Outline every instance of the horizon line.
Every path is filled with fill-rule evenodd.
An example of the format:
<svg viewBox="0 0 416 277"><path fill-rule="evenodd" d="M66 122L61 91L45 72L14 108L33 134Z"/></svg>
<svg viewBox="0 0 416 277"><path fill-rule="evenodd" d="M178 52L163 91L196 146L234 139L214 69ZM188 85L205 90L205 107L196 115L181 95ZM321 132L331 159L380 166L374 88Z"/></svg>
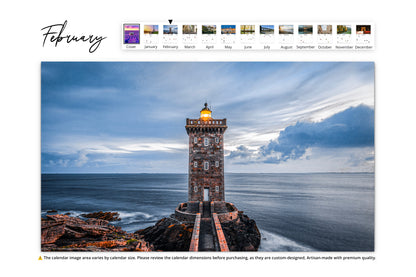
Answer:
<svg viewBox="0 0 416 277"><path fill-rule="evenodd" d="M367 174L371 173L375 174L375 171L354 171L348 172L330 171L324 172L320 171L322 172L226 172L223 174L313 174L334 173L340 174L359 173L367 173ZM161 172L123 172L125 173L117 172L105 172L107 173L99 172L52 172L54 173L41 172L41 174L185 174L187 175L189 173L181 173L175 172L177 173Z"/></svg>

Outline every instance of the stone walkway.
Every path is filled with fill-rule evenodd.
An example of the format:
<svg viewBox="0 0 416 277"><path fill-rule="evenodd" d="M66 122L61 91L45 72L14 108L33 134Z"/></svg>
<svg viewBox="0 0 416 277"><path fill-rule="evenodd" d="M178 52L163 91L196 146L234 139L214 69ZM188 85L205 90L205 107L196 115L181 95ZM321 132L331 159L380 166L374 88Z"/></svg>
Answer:
<svg viewBox="0 0 416 277"><path fill-rule="evenodd" d="M215 246L216 245L215 238L213 234L212 224L212 220L210 208L210 202L203 202L203 211L201 219L200 229L199 240L199 251L218 251Z"/></svg>

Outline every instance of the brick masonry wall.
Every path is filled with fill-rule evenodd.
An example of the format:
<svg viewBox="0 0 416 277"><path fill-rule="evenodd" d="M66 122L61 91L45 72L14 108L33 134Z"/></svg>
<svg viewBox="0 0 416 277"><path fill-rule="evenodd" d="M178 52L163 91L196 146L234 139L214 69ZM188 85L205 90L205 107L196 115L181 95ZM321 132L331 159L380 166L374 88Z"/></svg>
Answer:
<svg viewBox="0 0 416 277"><path fill-rule="evenodd" d="M226 202L213 202L212 201L211 206L212 213L216 213L220 222L231 221L237 219L239 211L238 210L234 204Z"/></svg>
<svg viewBox="0 0 416 277"><path fill-rule="evenodd" d="M216 127L211 125L210 127L196 127L187 125L187 129L189 137L189 164L188 193L188 201L204 201L204 189L209 188L209 201L224 201L225 197L224 192L224 132L227 126ZM205 163L208 163L208 168L206 168ZM207 139L208 144L204 143Z"/></svg>
<svg viewBox="0 0 416 277"><path fill-rule="evenodd" d="M219 217L220 222L230 221L234 220L238 218L238 211L234 211L234 212L225 213L221 214L218 214L218 219Z"/></svg>
<svg viewBox="0 0 416 277"><path fill-rule="evenodd" d="M196 216L194 226L191 240L190 247L189 251L194 251L192 252L198 251L199 243L200 222L201 218L201 214L199 212Z"/></svg>
<svg viewBox="0 0 416 277"><path fill-rule="evenodd" d="M212 217L214 224L216 234L216 238L217 237L221 253L222 252L228 252L229 250L227 242L223 232L221 224L219 219L216 213L214 213L213 212Z"/></svg>
<svg viewBox="0 0 416 277"><path fill-rule="evenodd" d="M175 217L177 220L189 222L193 222L195 220L196 214L197 213L191 213L183 211L182 211L177 207L175 210Z"/></svg>

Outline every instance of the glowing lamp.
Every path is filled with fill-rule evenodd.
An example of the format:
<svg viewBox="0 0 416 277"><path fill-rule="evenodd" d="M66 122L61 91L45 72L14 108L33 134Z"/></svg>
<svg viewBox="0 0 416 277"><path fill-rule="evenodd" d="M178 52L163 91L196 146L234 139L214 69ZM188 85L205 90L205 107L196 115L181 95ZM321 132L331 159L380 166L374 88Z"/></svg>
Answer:
<svg viewBox="0 0 416 277"><path fill-rule="evenodd" d="M211 115L212 111L208 108L208 104L206 103L205 103L203 108L200 113L200 118L204 120L207 120L211 118Z"/></svg>

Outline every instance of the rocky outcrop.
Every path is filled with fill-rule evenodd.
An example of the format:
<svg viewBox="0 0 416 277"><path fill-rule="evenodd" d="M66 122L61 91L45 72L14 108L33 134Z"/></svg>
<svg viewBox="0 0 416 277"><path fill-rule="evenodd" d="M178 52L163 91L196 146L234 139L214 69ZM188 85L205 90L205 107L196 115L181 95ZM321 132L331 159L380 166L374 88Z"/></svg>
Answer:
<svg viewBox="0 0 416 277"><path fill-rule="evenodd" d="M254 220L240 212L238 215L238 218L232 221L228 221L221 223L224 235L227 241L228 246L230 251L257 251L260 245L261 237L260 233Z"/></svg>
<svg viewBox="0 0 416 277"><path fill-rule="evenodd" d="M135 232L135 234L139 236L139 238L147 242L153 246L154 250L163 251L189 251L190 243L192 235L193 229L193 223L183 223L175 219L171 218L164 218L159 220L155 225Z"/></svg>
<svg viewBox="0 0 416 277"><path fill-rule="evenodd" d="M82 217L88 218L92 218L104 220L111 221L118 221L122 220L119 217L119 213L115 212L108 212L98 211L100 212L96 212L87 214L81 214Z"/></svg>
<svg viewBox="0 0 416 277"><path fill-rule="evenodd" d="M120 228L112 225L106 220L91 218L85 221L79 218L73 217L66 215L57 214L55 215L46 215L46 218L42 218L41 227L41 247L42 251L152 251L153 247L148 243L140 239L137 235L127 233Z"/></svg>
<svg viewBox="0 0 416 277"><path fill-rule="evenodd" d="M155 250L164 251L189 251L190 243L192 237L193 223L184 223L172 218L163 218L154 225L154 226L135 232L142 239L152 245ZM257 251L260 245L261 237L260 233L254 220L253 220L241 212L238 215L237 219L221 223L224 235L227 241L228 247L230 251Z"/></svg>
<svg viewBox="0 0 416 277"><path fill-rule="evenodd" d="M160 220L153 226L131 233L127 233L120 228L110 224L108 220L93 218L85 220L79 218L61 214L51 215L47 214L45 218L42 218L41 229L41 247L42 251L152 251L189 251L190 244L193 230L193 223L182 222L174 218L164 218ZM227 241L228 247L230 251L257 251L259 247L261 237L255 221L240 212L237 219L230 221L226 221L221 223L224 235Z"/></svg>

